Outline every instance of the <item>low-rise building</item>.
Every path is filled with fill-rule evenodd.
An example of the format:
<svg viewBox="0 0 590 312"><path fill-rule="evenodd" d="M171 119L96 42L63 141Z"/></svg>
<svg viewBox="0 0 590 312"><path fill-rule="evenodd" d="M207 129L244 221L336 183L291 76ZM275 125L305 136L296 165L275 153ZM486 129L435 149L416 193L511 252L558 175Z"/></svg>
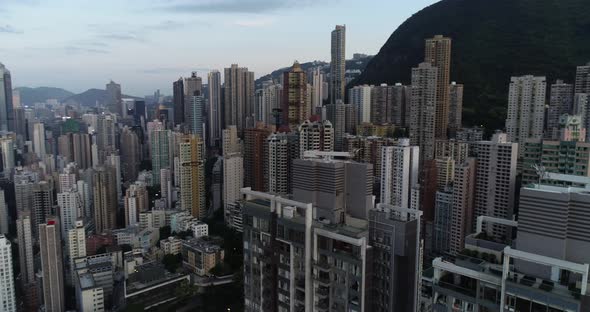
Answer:
<svg viewBox="0 0 590 312"><path fill-rule="evenodd" d="M184 267L193 273L202 276L209 275L210 270L219 264L223 262L224 256L224 250L218 245L212 242L199 239L193 239L186 241L187 240L182 241L182 258Z"/></svg>
<svg viewBox="0 0 590 312"><path fill-rule="evenodd" d="M76 293L77 307L78 311L83 312L100 312L105 311L105 304L104 291L103 287L98 285L95 281L93 273L83 273L78 275L78 283L76 283Z"/></svg>
<svg viewBox="0 0 590 312"><path fill-rule="evenodd" d="M172 236L168 238L160 241L160 245L165 255L166 254L171 254L175 255L180 253L181 252L182 240L179 239L175 237Z"/></svg>
<svg viewBox="0 0 590 312"><path fill-rule="evenodd" d="M142 305L146 311L164 304L171 304L174 300L178 299L178 293L180 288L190 283L190 275L181 273L169 273L162 265L154 263L147 263L137 267L134 273L129 275L125 282L124 289L124 296L126 305L136 304Z"/></svg>

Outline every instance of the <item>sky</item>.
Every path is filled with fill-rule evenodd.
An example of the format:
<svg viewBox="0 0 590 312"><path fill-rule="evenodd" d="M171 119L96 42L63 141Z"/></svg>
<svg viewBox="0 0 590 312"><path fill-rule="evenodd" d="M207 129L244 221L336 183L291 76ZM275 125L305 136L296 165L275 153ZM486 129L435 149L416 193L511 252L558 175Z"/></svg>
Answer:
<svg viewBox="0 0 590 312"><path fill-rule="evenodd" d="M336 24L345 24L347 28L346 57L351 58L353 53L376 54L395 29L413 14L437 0L146 0L0 0L0 60L11 72L14 86L38 87L42 86L59 87L77 93L92 88L102 88L111 79L121 84L124 94L140 96L151 94L158 88L165 94L170 94L173 81L194 71L205 78L207 72L213 69L221 70L235 63L248 68L259 77L279 68L289 66L296 60L303 62L317 60L330 61L330 33Z"/></svg>

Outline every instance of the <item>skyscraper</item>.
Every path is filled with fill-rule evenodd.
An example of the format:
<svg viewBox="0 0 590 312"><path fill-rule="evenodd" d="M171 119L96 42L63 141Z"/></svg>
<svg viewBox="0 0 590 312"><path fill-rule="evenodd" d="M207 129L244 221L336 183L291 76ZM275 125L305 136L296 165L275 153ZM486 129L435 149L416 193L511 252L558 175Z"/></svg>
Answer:
<svg viewBox="0 0 590 312"><path fill-rule="evenodd" d="M416 196L417 191L419 173L420 155L419 147L410 145L409 139L401 139L397 146L392 146L382 147L381 166L381 203L388 204L398 207L418 209L412 206L412 197Z"/></svg>
<svg viewBox="0 0 590 312"><path fill-rule="evenodd" d="M95 170L93 180L94 214L95 229L97 233L102 233L107 230L111 230L116 227L117 203L117 197L115 175L115 168L108 166L103 167L97 167Z"/></svg>
<svg viewBox="0 0 590 312"><path fill-rule="evenodd" d="M249 187L257 191L266 191L268 187L267 170L267 139L271 132L269 128L253 128L251 129L246 129L244 136L244 146L243 150L244 164L244 186Z"/></svg>
<svg viewBox="0 0 590 312"><path fill-rule="evenodd" d="M284 195L291 194L291 179L293 174L292 169L292 163L294 159L299 158L299 138L296 133L273 133L267 138L268 146L268 183L269 193Z"/></svg>
<svg viewBox="0 0 590 312"><path fill-rule="evenodd" d="M229 155L224 155L223 160L223 193L224 215L224 219L225 223L228 227L235 228L234 220L236 220L236 216L241 221L241 213L239 214L233 213L236 211L237 201L241 198L240 191L243 187L244 183L244 174L243 157L239 154L231 154Z"/></svg>
<svg viewBox="0 0 590 312"><path fill-rule="evenodd" d="M299 148L300 150L299 157L302 157L306 151L334 151L334 130L331 122L327 120L323 121L316 121L312 122L307 120L301 124L299 128Z"/></svg>
<svg viewBox="0 0 590 312"><path fill-rule="evenodd" d="M330 75L330 103L336 103L337 100L345 101L345 90L346 82L345 78L346 64L345 46L346 40L346 29L345 25L337 25L331 34L331 52Z"/></svg>
<svg viewBox="0 0 590 312"><path fill-rule="evenodd" d="M239 133L243 133L244 129L249 128L248 121L253 121L254 113L255 96L254 83L254 73L249 71L248 68L240 67L236 64L232 64L230 68L225 68L224 73L224 102L223 106L224 110L224 126L236 125Z"/></svg>
<svg viewBox="0 0 590 312"><path fill-rule="evenodd" d="M185 112L184 105L185 105L184 84L183 78L182 77L173 82L173 94L174 116L174 124L177 125L184 123L185 116Z"/></svg>
<svg viewBox="0 0 590 312"><path fill-rule="evenodd" d="M435 128L435 122L437 99L437 83L438 69L429 63L421 63L418 67L412 69L412 78L410 114L410 140L412 145L420 147L421 157L421 162L425 161L432 160L434 156Z"/></svg>
<svg viewBox="0 0 590 312"><path fill-rule="evenodd" d="M37 156L38 160L43 161L45 160L46 152L46 145L45 147L46 141L44 124L42 123L35 123L33 127L33 146L35 153Z"/></svg>
<svg viewBox="0 0 590 312"><path fill-rule="evenodd" d="M5 197L4 190L0 188L0 234L5 234L9 233L9 221L11 220L10 215L8 211L8 206Z"/></svg>
<svg viewBox="0 0 590 312"><path fill-rule="evenodd" d="M295 62L290 70L283 73L283 99L282 103L283 125L289 126L291 130L294 130L311 115L308 109L309 107L307 99L307 78L306 74L302 69L299 63Z"/></svg>
<svg viewBox="0 0 590 312"><path fill-rule="evenodd" d="M221 78L221 73L216 70L208 73L208 92L209 96L208 99L208 146L217 146L221 139L221 135L223 120L221 101L222 97Z"/></svg>
<svg viewBox="0 0 590 312"><path fill-rule="evenodd" d="M76 189L69 189L67 190L63 190L57 194L57 203L59 207L59 212L61 223L61 233L62 237L67 237L69 230L74 228L75 224L78 219L83 217L83 206L82 200L80 195Z"/></svg>
<svg viewBox="0 0 590 312"><path fill-rule="evenodd" d="M473 158L469 158L462 162L457 162L455 167L452 198L453 202L452 204L449 251L451 255L457 255L463 250L465 237L471 232L473 223L473 214L475 194L475 186L476 160Z"/></svg>
<svg viewBox="0 0 590 312"><path fill-rule="evenodd" d="M324 84L324 79L325 79L324 75L321 71L321 67L317 67L313 69L312 76L312 88L313 92L312 99L312 115L317 113L317 109L323 107Z"/></svg>
<svg viewBox="0 0 590 312"><path fill-rule="evenodd" d="M454 138L458 130L462 128L462 116L463 100L463 96L464 86L453 81L450 86L449 93L450 91L449 100L449 104L448 127L448 133L450 137Z"/></svg>
<svg viewBox="0 0 590 312"><path fill-rule="evenodd" d="M14 131L14 120L13 103L12 88L11 75L7 68L0 62L0 131Z"/></svg>
<svg viewBox="0 0 590 312"><path fill-rule="evenodd" d="M380 125L390 123L392 122L393 105L394 95L394 88L386 84L382 84L379 86L372 86L371 91L370 113L371 117L370 122Z"/></svg>
<svg viewBox="0 0 590 312"><path fill-rule="evenodd" d="M237 126L233 125L223 130L222 135L222 151L224 156L233 154L237 153L241 153L242 147L237 132Z"/></svg>
<svg viewBox="0 0 590 312"><path fill-rule="evenodd" d="M506 123L507 140L509 142L524 144L528 138L541 139L543 135L545 107L546 87L546 77L523 76L521 77L512 77L509 89L508 107ZM519 156L523 156L524 149L520 149Z"/></svg>
<svg viewBox="0 0 590 312"><path fill-rule="evenodd" d="M329 120L333 127L334 143L334 151L343 151L343 139L346 132L346 113L347 105L340 102L335 104L329 104L325 105L326 109L326 119Z"/></svg>
<svg viewBox="0 0 590 312"><path fill-rule="evenodd" d="M437 93L436 91L435 134L435 138L446 138L447 134L449 110L449 94L450 78L451 56L451 38L444 37L441 35L436 35L434 38L426 39L425 46L425 61L438 69L436 83Z"/></svg>
<svg viewBox="0 0 590 312"><path fill-rule="evenodd" d="M86 169L91 167L92 163L91 148L91 142L90 135L85 133L72 133L72 139L73 161L77 164L78 168L82 169Z"/></svg>
<svg viewBox="0 0 590 312"><path fill-rule="evenodd" d="M38 234L36 231L38 225L46 222L47 217L51 215L54 202L53 189L52 184L46 181L41 181L34 184L32 190L32 207L33 229L34 237L38 239Z"/></svg>
<svg viewBox="0 0 590 312"><path fill-rule="evenodd" d="M276 114L275 110L281 108L283 97L283 85L270 80L262 83L262 88L257 90L256 93L257 116L256 120L268 125L276 125L277 121L276 118L280 116L279 125L286 123L284 117Z"/></svg>
<svg viewBox="0 0 590 312"><path fill-rule="evenodd" d="M574 93L577 94L583 93L584 94L589 94L590 92L590 63L585 64L587 65L578 66L576 71L576 75Z"/></svg>
<svg viewBox="0 0 590 312"><path fill-rule="evenodd" d="M11 244L4 234L0 234L0 271L3 275L0 281L0 310L4 312L17 312L16 305L15 290L13 269Z"/></svg>
<svg viewBox="0 0 590 312"><path fill-rule="evenodd" d="M127 182L136 181L139 170L139 165L141 161L141 147L139 138L136 132L125 126L122 131L120 136L121 146L121 170L123 181Z"/></svg>
<svg viewBox="0 0 590 312"><path fill-rule="evenodd" d="M29 210L21 213L16 221L16 226L18 242L19 256L19 263L21 278L21 282L24 289L27 284L35 283L35 274L34 265L33 248L34 242L32 232L32 222Z"/></svg>
<svg viewBox="0 0 590 312"><path fill-rule="evenodd" d="M76 275L74 271L74 259L86 256L86 240L85 229L84 224L82 220L76 220L74 227L67 231L67 241L66 245L68 250L67 257L69 260L69 276L71 277L69 281L70 285L75 285Z"/></svg>
<svg viewBox="0 0 590 312"><path fill-rule="evenodd" d="M150 141L151 149L152 168L153 180L155 184L160 184L160 170L164 168L171 168L173 161L173 146L171 146L171 136L172 134L170 130L156 130L151 133Z"/></svg>
<svg viewBox="0 0 590 312"><path fill-rule="evenodd" d="M190 133L195 134L203 138L205 129L204 118L203 114L206 104L206 100L204 95L200 94L188 98L189 102L185 104L185 108L187 112L186 121L187 126Z"/></svg>
<svg viewBox="0 0 590 312"><path fill-rule="evenodd" d="M107 106L112 113L116 113L120 116L125 116L125 112L123 110L122 94L121 89L121 85L116 83L111 80L106 86L106 91L108 96L107 101Z"/></svg>
<svg viewBox="0 0 590 312"><path fill-rule="evenodd" d="M126 227L127 226L139 225L139 217L140 213L149 211L149 201L147 189L145 183L137 181L129 186L126 192L124 199L125 223Z"/></svg>
<svg viewBox="0 0 590 312"><path fill-rule="evenodd" d="M63 264L61 238L58 221L56 218L49 218L47 222L39 225L39 240L43 281L43 295L46 312L56 312L65 311L64 283Z"/></svg>
<svg viewBox="0 0 590 312"><path fill-rule="evenodd" d="M204 152L205 149L203 140L199 137L194 135L190 135L181 138L179 144L180 178L180 198L181 208L191 213L192 216L199 219L206 217L207 211L205 196L205 188L204 161L205 157Z"/></svg>
<svg viewBox="0 0 590 312"><path fill-rule="evenodd" d="M491 141L481 141L473 143L470 148L477 160L476 171L475 197L474 214L474 220L479 216L491 216L506 219L512 219L514 212L514 205L516 178L517 172L518 144L507 141L507 135L503 133L495 133ZM499 238L510 238L511 236L504 226L496 225L485 230L487 234Z"/></svg>
<svg viewBox="0 0 590 312"><path fill-rule="evenodd" d="M560 117L565 114L571 114L573 108L574 86L566 83L562 80L557 80L550 88L550 95L549 108L547 118L547 129L548 135L550 135L552 139L559 139L559 125Z"/></svg>
<svg viewBox="0 0 590 312"><path fill-rule="evenodd" d="M355 86L349 90L349 95L350 103L356 108L358 116L358 123L367 123L371 122L371 114L372 110L371 103L371 93L372 87L367 85L363 85L361 86Z"/></svg>

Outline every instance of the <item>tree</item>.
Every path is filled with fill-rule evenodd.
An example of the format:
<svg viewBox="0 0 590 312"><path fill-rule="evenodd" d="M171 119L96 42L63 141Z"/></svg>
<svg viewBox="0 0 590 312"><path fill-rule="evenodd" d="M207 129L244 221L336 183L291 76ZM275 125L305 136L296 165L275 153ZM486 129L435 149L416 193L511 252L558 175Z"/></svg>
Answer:
<svg viewBox="0 0 590 312"><path fill-rule="evenodd" d="M159 234L160 240L165 239L171 236L171 227L169 226L166 226L159 228Z"/></svg>
<svg viewBox="0 0 590 312"><path fill-rule="evenodd" d="M162 262L166 269L171 273L175 273L180 266L182 262L182 258L180 254L175 255L171 254L166 254L163 258Z"/></svg>

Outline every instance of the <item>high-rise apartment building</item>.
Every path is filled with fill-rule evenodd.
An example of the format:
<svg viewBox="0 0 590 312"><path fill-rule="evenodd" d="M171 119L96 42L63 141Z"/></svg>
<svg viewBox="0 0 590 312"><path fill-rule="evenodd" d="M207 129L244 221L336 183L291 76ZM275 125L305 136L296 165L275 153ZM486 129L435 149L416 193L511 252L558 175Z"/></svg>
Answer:
<svg viewBox="0 0 590 312"><path fill-rule="evenodd" d="M331 34L331 52L330 75L330 103L336 103L338 100L343 101L345 100L345 90L346 82L345 78L346 64L346 56L345 52L346 38L346 27L343 25L337 25Z"/></svg>
<svg viewBox="0 0 590 312"><path fill-rule="evenodd" d="M435 127L434 128L436 138L447 138L447 133L450 101L449 100L449 96L451 57L451 48L452 42L451 38L445 37L441 35L437 35L433 38L426 39L425 46L425 62L430 63L430 65L437 68L436 91Z"/></svg>
<svg viewBox="0 0 590 312"><path fill-rule="evenodd" d="M125 221L125 226L133 226L139 224L139 217L140 213L147 212L149 209L149 200L147 188L145 183L138 181L130 185L126 192L124 199Z"/></svg>
<svg viewBox="0 0 590 312"><path fill-rule="evenodd" d="M237 208L237 202L240 198L240 191L243 187L244 181L244 165L243 157L239 154L231 154L223 157L223 193L224 219L225 223L228 227L235 228L233 221L237 219L242 220L241 213L235 213ZM239 223L241 227L242 222Z"/></svg>
<svg viewBox="0 0 590 312"><path fill-rule="evenodd" d="M334 139L334 150L338 151L342 151L343 147L343 139L346 132L346 125L347 121L346 118L346 114L347 104L344 104L341 102L334 104L329 104L325 105L326 111L326 119L329 120L332 126Z"/></svg>
<svg viewBox="0 0 590 312"><path fill-rule="evenodd" d="M61 239L58 220L55 218L49 218L47 222L39 225L39 240L41 260L41 269L43 285L43 294L45 311L52 312L58 312L65 311L65 299L64 294L65 286L64 281Z"/></svg>
<svg viewBox="0 0 590 312"><path fill-rule="evenodd" d="M462 120L463 98L464 86L455 82L452 82L449 89L449 104L448 127L448 133L450 138L455 138L458 130L462 128Z"/></svg>
<svg viewBox="0 0 590 312"><path fill-rule="evenodd" d="M378 204L376 208L369 211L369 242L372 247L372 257L371 262L373 274L371 278L372 292L367 311L385 312L390 311L416 311L416 306L418 299L421 274L420 247L420 228L422 211L387 205Z"/></svg>
<svg viewBox="0 0 590 312"><path fill-rule="evenodd" d="M185 99L185 103L184 101L185 107L185 118L188 117L186 104L191 101L190 100L193 96L197 96L202 94L202 78L197 76L197 72L192 72L190 77L184 78L183 88Z"/></svg>
<svg viewBox="0 0 590 312"><path fill-rule="evenodd" d="M312 88L313 92L312 97L312 115L317 113L317 109L323 107L324 94L326 90L324 90L324 83L325 77L320 68L317 67L312 70Z"/></svg>
<svg viewBox="0 0 590 312"><path fill-rule="evenodd" d="M38 238L38 234L36 230L38 225L46 222L46 218L52 214L53 207L54 201L53 192L53 188L52 184L46 181L41 181L34 184L32 188L32 205L30 208L32 213L33 225L33 233L35 238Z"/></svg>
<svg viewBox="0 0 590 312"><path fill-rule="evenodd" d="M174 119L174 124L177 125L184 123L185 114L184 107L184 102L185 98L184 91L184 82L182 77L173 82L173 97Z"/></svg>
<svg viewBox="0 0 590 312"><path fill-rule="evenodd" d="M192 216L199 219L206 217L207 211L205 196L205 183L204 164L205 156L204 154L205 148L203 140L199 137L194 135L190 135L181 138L179 142L180 179L180 198L181 208L191 213Z"/></svg>
<svg viewBox="0 0 590 312"><path fill-rule="evenodd" d="M239 153L241 153L242 149L241 143L237 131L237 127L234 125L232 125L222 131L222 152L224 156Z"/></svg>
<svg viewBox="0 0 590 312"><path fill-rule="evenodd" d="M108 166L104 167L97 167L94 172L93 181L94 216L95 233L104 233L105 231L115 229L116 225L117 207L118 208L115 175L115 168Z"/></svg>
<svg viewBox="0 0 590 312"><path fill-rule="evenodd" d="M188 98L188 102L185 103L185 109L187 110L186 123L188 127L189 132L197 135L203 138L205 133L204 112L207 103L204 95L200 94Z"/></svg>
<svg viewBox="0 0 590 312"><path fill-rule="evenodd" d="M75 285L76 273L75 275L74 259L82 257L86 257L86 235L85 228L84 224L82 220L76 220L74 227L67 231L67 235L65 236L67 239L66 243L67 249L67 257L69 266L68 269L68 273L70 278L67 282L71 285Z"/></svg>
<svg viewBox="0 0 590 312"><path fill-rule="evenodd" d="M295 133L273 133L267 138L268 150L268 192L271 193L281 195L286 195L291 193L291 179L293 175L292 168L293 159L299 158L299 136Z"/></svg>
<svg viewBox="0 0 590 312"><path fill-rule="evenodd" d="M352 157L351 159L358 162L373 164L373 173L376 182L380 183L381 179L381 165L382 157L381 153L382 147L397 145L397 139L375 136L359 136L347 135L344 139L344 151L350 153Z"/></svg>
<svg viewBox="0 0 590 312"><path fill-rule="evenodd" d="M270 80L262 83L262 88L256 91L256 121L261 122L266 125L277 125L277 117L280 117L279 126L285 122L284 117L275 110L281 109L283 98L283 85Z"/></svg>
<svg viewBox="0 0 590 312"><path fill-rule="evenodd" d="M477 159L476 172L474 219L480 216L492 216L497 218L512 219L514 215L514 207L516 179L517 172L518 144L508 141L506 133L495 133L491 141L483 141L475 142L470 145L470 150ZM495 225L486 229L486 233L490 236L501 238L509 238L510 234L504 225Z"/></svg>
<svg viewBox="0 0 590 312"><path fill-rule="evenodd" d="M105 165L110 166L114 169L116 186L117 198L116 198L118 203L122 198L122 190L121 183L122 179L121 170L121 164L120 157L117 153L112 153L106 157Z"/></svg>
<svg viewBox="0 0 590 312"><path fill-rule="evenodd" d="M42 123L35 123L33 127L33 148L38 159L38 160L43 161L45 160L46 152L46 141L44 124Z"/></svg>
<svg viewBox="0 0 590 312"><path fill-rule="evenodd" d="M270 129L266 128L254 128L245 130L244 139L243 158L244 156L244 186L249 187L257 191L266 191L268 187L267 170L267 147L268 145L266 140L271 133Z"/></svg>
<svg viewBox="0 0 590 312"><path fill-rule="evenodd" d="M463 250L465 237L472 231L474 202L475 198L476 160L473 158L469 158L462 162L457 162L455 168L452 196L452 205L449 250L451 255L457 255Z"/></svg>
<svg viewBox="0 0 590 312"><path fill-rule="evenodd" d="M210 72L208 75L208 146L218 146L221 140L221 132L223 128L223 114L221 102L222 98L221 75L219 71L215 70Z"/></svg>
<svg viewBox="0 0 590 312"><path fill-rule="evenodd" d="M435 159L445 158L449 158L453 159L456 163L462 163L466 160L469 155L469 144L465 142L456 140L436 140L435 145Z"/></svg>
<svg viewBox="0 0 590 312"><path fill-rule="evenodd" d="M152 168L153 180L155 184L159 184L160 180L160 170L164 168L171 168L173 163L173 151L174 147L171 143L172 139L172 132L169 130L156 130L151 133L150 141L151 149Z"/></svg>
<svg viewBox="0 0 590 312"><path fill-rule="evenodd" d="M0 271L2 275L0 279L0 310L4 312L17 312L16 303L16 297L14 281L12 249L11 244L4 234L0 234Z"/></svg>
<svg viewBox="0 0 590 312"><path fill-rule="evenodd" d="M585 64L587 65L578 66L576 71L576 75L574 91L575 94L590 94L590 63Z"/></svg>
<svg viewBox="0 0 590 312"><path fill-rule="evenodd" d="M29 210L21 213L16 221L17 237L19 242L18 246L19 250L19 259L21 279L22 286L36 282L35 281L35 276L33 252L34 239L32 233L32 221Z"/></svg>
<svg viewBox="0 0 590 312"><path fill-rule="evenodd" d="M384 204L389 204L397 207L417 209L412 203L412 198L417 196L419 182L418 179L419 175L420 153L419 147L410 145L409 139L401 139L397 146L392 146L382 147L381 162L381 198L380 202Z"/></svg>
<svg viewBox="0 0 590 312"><path fill-rule="evenodd" d="M312 122L307 120L299 126L299 147L300 151L299 156L301 158L306 151L334 151L334 131L332 123L328 120L322 121L316 121Z"/></svg>
<svg viewBox="0 0 590 312"><path fill-rule="evenodd" d="M562 80L557 80L550 88L550 94L549 107L547 117L547 135L550 135L552 139L558 139L558 131L560 127L560 117L565 114L571 114L573 107L574 86L566 83Z"/></svg>
<svg viewBox="0 0 590 312"><path fill-rule="evenodd" d="M106 85L107 99L107 107L109 108L110 112L119 114L119 116L124 116L122 97L121 85L116 83L112 80Z"/></svg>
<svg viewBox="0 0 590 312"><path fill-rule="evenodd" d="M236 125L237 129L240 134L247 128L253 125L248 125L248 121L253 121L254 113L255 96L254 79L254 73L249 71L248 68L239 67L237 64L232 64L230 68L225 68L224 73L224 126Z"/></svg>
<svg viewBox="0 0 590 312"><path fill-rule="evenodd" d="M14 131L14 120L12 88L12 84L10 71L0 62L0 130L5 131Z"/></svg>
<svg viewBox="0 0 590 312"><path fill-rule="evenodd" d="M9 224L11 219L10 215L8 211L8 205L5 198L5 194L3 189L0 189L0 234L8 234L9 232Z"/></svg>
<svg viewBox="0 0 590 312"><path fill-rule="evenodd" d="M507 140L514 143L524 144L528 138L541 139L543 136L545 109L546 83L546 77L523 76L521 77L512 77L509 89L508 109L506 122ZM523 157L524 149L519 152L519 157Z"/></svg>
<svg viewBox="0 0 590 312"><path fill-rule="evenodd" d="M420 147L421 157L421 162L425 161L432 160L434 156L435 128L435 120L438 101L437 93L438 87L437 81L438 73L438 69L429 63L421 63L418 67L412 69L412 79L410 109L410 117L409 134L412 145Z"/></svg>
<svg viewBox="0 0 590 312"><path fill-rule="evenodd" d="M349 90L349 98L350 102L355 108L357 112L357 119L359 123L367 123L371 122L371 118L372 106L371 104L372 86L366 85L359 86L355 86Z"/></svg>
<svg viewBox="0 0 590 312"><path fill-rule="evenodd" d="M139 166L141 161L142 149L137 133L128 127L123 127L120 135L121 145L120 153L121 165L121 173L124 182L131 182L136 180L139 172Z"/></svg>
<svg viewBox="0 0 590 312"><path fill-rule="evenodd" d="M62 237L66 237L69 230L74 228L76 221L84 216L82 199L78 191L74 188L69 188L71 189L63 190L57 194L57 203L59 208L59 212L61 224L61 233Z"/></svg>
<svg viewBox="0 0 590 312"><path fill-rule="evenodd" d="M307 94L307 75L302 69L299 63L295 62L290 70L283 73L283 81L282 120L283 125L289 126L291 130L295 130L302 122L308 119L311 114Z"/></svg>

